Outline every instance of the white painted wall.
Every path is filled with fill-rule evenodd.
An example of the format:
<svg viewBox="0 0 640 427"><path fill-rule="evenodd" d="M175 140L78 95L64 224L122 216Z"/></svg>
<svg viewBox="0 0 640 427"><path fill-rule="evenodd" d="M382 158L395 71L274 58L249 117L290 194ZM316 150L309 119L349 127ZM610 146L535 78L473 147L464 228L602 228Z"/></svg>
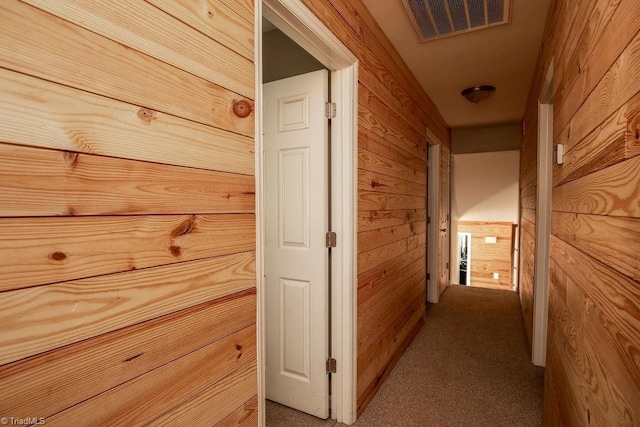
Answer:
<svg viewBox="0 0 640 427"><path fill-rule="evenodd" d="M507 221L517 223L518 219L518 190L519 168L519 151L503 151L501 152L491 152L453 155L452 210L455 210L459 221Z"/></svg>
<svg viewBox="0 0 640 427"><path fill-rule="evenodd" d="M519 151L500 151L496 152L457 154L452 155L451 233L452 239L451 258L452 262L451 277L452 283L457 283L459 279L457 270L458 260L457 245L458 221L505 221L518 223L518 209Z"/></svg>

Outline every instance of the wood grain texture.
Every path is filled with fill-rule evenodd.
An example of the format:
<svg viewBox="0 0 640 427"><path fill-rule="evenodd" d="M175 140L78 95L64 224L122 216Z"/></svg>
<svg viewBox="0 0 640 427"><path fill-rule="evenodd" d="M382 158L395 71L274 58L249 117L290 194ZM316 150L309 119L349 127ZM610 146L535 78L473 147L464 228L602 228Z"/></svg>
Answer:
<svg viewBox="0 0 640 427"><path fill-rule="evenodd" d="M413 182L398 178L388 176L375 172L359 169L358 172L358 189L364 191L374 191L395 194L399 194L426 197L427 193L426 185Z"/></svg>
<svg viewBox="0 0 640 427"><path fill-rule="evenodd" d="M630 278L640 282L640 225L640 218L624 218L608 216L601 216L554 212L552 218L552 234L562 240L583 252L605 263Z"/></svg>
<svg viewBox="0 0 640 427"><path fill-rule="evenodd" d="M11 416L46 416L48 425L117 425L146 423L186 407L192 413L215 411L215 416L192 420L189 424L256 425L256 347L254 123L253 0L183 2L93 2L78 0L61 3L9 0L0 4L0 243L0 294L6 307L0 316L0 411ZM235 114L241 103L246 114Z"/></svg>
<svg viewBox="0 0 640 427"><path fill-rule="evenodd" d="M174 66L241 95L253 99L255 86L253 61L184 24L170 15L144 1L131 3L126 0L114 0L107 2L95 3L88 0L72 0L61 2L50 2L42 0L21 0L53 15L93 32L96 32L114 41ZM247 51L253 52L253 39L244 41Z"/></svg>
<svg viewBox="0 0 640 427"><path fill-rule="evenodd" d="M578 142L571 140L569 132L562 134L559 142L564 144L567 151L563 159L563 165L553 165L553 185L556 186L595 171L603 169L625 159L627 142L627 107L626 105L609 117L599 126L583 139Z"/></svg>
<svg viewBox="0 0 640 427"><path fill-rule="evenodd" d="M403 239L420 234L426 233L426 222L418 222L416 223L405 224L395 227L390 227L381 229L359 232L358 235L358 252L364 252L379 247L397 240Z"/></svg>
<svg viewBox="0 0 640 427"><path fill-rule="evenodd" d="M558 111L558 122L554 127L556 137L558 131L564 129L568 121L581 106L586 98L604 78L605 74L616 67L612 66L626 48L631 45L631 40L637 35L637 21L640 17L637 2L630 0L615 0L606 2L600 1L596 10L592 14L586 25L592 23L594 27L584 30L582 44L578 58L574 63L578 75L569 92L561 94L560 102L562 106Z"/></svg>
<svg viewBox="0 0 640 427"><path fill-rule="evenodd" d="M402 282L402 278L394 277L399 271L410 271L410 267L416 266L420 265L419 261L423 258L426 252L426 247L418 247L400 256L380 264L367 271L359 272L358 277L358 303L360 304L367 300L370 293L371 288L375 288L379 286L386 286L387 283L397 283Z"/></svg>
<svg viewBox="0 0 640 427"><path fill-rule="evenodd" d="M0 184L0 199L12 202L0 204L0 216L54 216L109 215L170 213L214 213L253 212L255 208L254 177L127 160L123 160L87 154L15 146L0 143L0 156L3 160L0 166L0 174L3 178Z"/></svg>
<svg viewBox="0 0 640 427"><path fill-rule="evenodd" d="M393 226L403 224L426 220L426 209L413 209L411 210L375 211L376 210L366 211L359 211L358 216L358 231L365 231Z"/></svg>
<svg viewBox="0 0 640 427"><path fill-rule="evenodd" d="M50 416L179 358L255 323L255 309L256 303L255 288L184 310L125 328L30 358L0 367L0 406L5 411L21 418L38 414Z"/></svg>
<svg viewBox="0 0 640 427"><path fill-rule="evenodd" d="M122 102L6 70L0 68L0 89L4 95L0 98L0 141L16 144L78 152L98 154L107 156L251 175L254 173L254 142L251 138L197 123L136 105Z"/></svg>
<svg viewBox="0 0 640 427"><path fill-rule="evenodd" d="M258 396L256 395L224 419L215 425L215 427L230 427L253 426L257 426L259 421L258 402Z"/></svg>
<svg viewBox="0 0 640 427"><path fill-rule="evenodd" d="M245 20L239 14L241 2L236 2L230 7L226 6L222 1L210 0L184 1L162 0L145 0L149 3L197 30L210 38L240 54L251 61L254 61L254 35L253 20Z"/></svg>
<svg viewBox="0 0 640 427"><path fill-rule="evenodd" d="M410 209L423 209L426 205L426 197L416 196L411 196L399 194L393 194L370 191L359 191L358 200L358 207L367 210L395 210L399 209L403 210Z"/></svg>
<svg viewBox="0 0 640 427"><path fill-rule="evenodd" d="M256 357L255 326L250 326L235 333L144 374L79 404L68 410L47 418L47 422L53 425L77 425L89 420L97 425L116 424L128 424L139 425L148 423L165 410L182 404L203 391L228 377L234 378L235 371L255 365Z"/></svg>
<svg viewBox="0 0 640 427"><path fill-rule="evenodd" d="M420 185L425 185L426 181L426 176L424 171L419 169L414 169L399 161L391 160L381 155L367 150L363 148L358 148L358 164L360 169L377 173L394 178L401 181L408 181Z"/></svg>
<svg viewBox="0 0 640 427"><path fill-rule="evenodd" d="M402 285L391 289L384 299L380 298L380 302L369 298L369 304L358 313L358 356L365 354L367 350L385 331L384 325L393 324L393 320L404 312L402 308L419 299L419 295L424 295L425 288L424 273L424 268L419 270ZM387 301L394 303L387 305Z"/></svg>
<svg viewBox="0 0 640 427"><path fill-rule="evenodd" d="M163 215L157 216L28 218L0 218L0 291L9 290L150 267L240 252L252 251L255 247L255 216L248 214L229 215Z"/></svg>
<svg viewBox="0 0 640 427"><path fill-rule="evenodd" d="M458 221L458 232L466 232L471 234L470 271L470 285L481 287L496 287L506 289L511 289L512 262L512 251L513 247L512 234L513 223L496 222ZM495 244L485 242L486 237L495 237L497 241ZM494 273L500 274L498 279L493 278Z"/></svg>
<svg viewBox="0 0 640 427"><path fill-rule="evenodd" d="M217 0L222 4L223 4L229 9L233 10L240 16L248 22L253 24L254 20L254 14L255 6L253 0Z"/></svg>
<svg viewBox="0 0 640 427"><path fill-rule="evenodd" d="M567 37L567 42L555 48L561 52L558 62L559 77L555 83L556 93L563 104L571 101L571 93L580 76L584 77L586 62L606 27L621 0L597 0L595 1L585 2L575 7L571 7L568 1L565 6L566 13L576 15L572 25L567 25L560 28L560 34L557 40L562 40L562 37ZM570 31L574 28L581 28L581 31Z"/></svg>
<svg viewBox="0 0 640 427"><path fill-rule="evenodd" d="M637 186L640 181L640 156L628 160L561 185L553 189L552 200L552 207L553 211L572 212L599 215L609 215L640 218L640 193Z"/></svg>
<svg viewBox="0 0 640 427"><path fill-rule="evenodd" d="M583 138L597 125L618 109L640 90L640 52L640 35L637 35L620 55L611 67L580 106L568 125L568 131L575 134L578 139ZM560 122L561 118L556 118L554 113L554 121ZM556 136L561 132L555 132Z"/></svg>
<svg viewBox="0 0 640 427"><path fill-rule="evenodd" d="M421 146L420 141L412 141L405 133L396 130L387 124L384 120L376 115L360 104L358 110L358 121L359 125L388 142L422 160L426 160L426 140Z"/></svg>
<svg viewBox="0 0 640 427"><path fill-rule="evenodd" d="M391 161L399 163L417 171L421 171L425 169L426 160L415 157L403 150L392 144L390 144L383 138L377 135L363 127L359 127L358 132L358 147L368 152L373 153Z"/></svg>
<svg viewBox="0 0 640 427"><path fill-rule="evenodd" d="M5 48L0 51L0 66L15 71L162 112L249 136L254 135L254 114L244 118L239 118L233 114L233 103L243 100L253 105L253 101L219 86L153 58L142 54L90 31L83 29L35 8L16 1L8 1L0 4L0 40Z"/></svg>
<svg viewBox="0 0 640 427"><path fill-rule="evenodd" d="M408 116L401 111L396 112L381 100L378 95L371 91L364 85L360 83L358 87L358 100L360 104L364 106L377 117L382 119L392 128L405 134L410 140L415 141L418 149L422 148L425 138L425 127L419 124L415 126L409 123L403 118Z"/></svg>
<svg viewBox="0 0 640 427"><path fill-rule="evenodd" d="M424 313L419 307L421 301L417 300L409 308L404 311L403 315L396 324L404 324L402 329L389 328L382 340L377 343L377 347L372 347L370 360L366 365L359 359L358 363L368 367L358 378L358 393L357 400L358 414L359 416L389 375L404 352L411 343L424 323Z"/></svg>
<svg viewBox="0 0 640 427"><path fill-rule="evenodd" d="M617 352L629 376L626 380L634 384L640 389L640 328L640 290L637 286L637 282L625 276L597 260L588 256L552 235L551 244L551 253L554 260L563 257L564 263L560 264L561 268L568 274L572 281L589 299L589 304L593 306L591 313L598 325L598 329L606 338L608 344L605 348ZM588 331L589 335L595 331Z"/></svg>
<svg viewBox="0 0 640 427"><path fill-rule="evenodd" d="M565 373L569 380L567 385L569 398L577 410L574 414L574 419L597 425L632 425L637 418L637 402L640 402L640 389L628 382L622 361L608 346L600 345L608 340L602 325L610 322L609 311L598 306L596 302L587 297L580 285L574 282L554 261L551 265L551 280L554 287L558 281L565 300L560 297L560 292L553 292L550 302L550 322L554 324L550 331L554 334L549 337L556 340L556 349L560 354ZM617 340L623 339L618 332ZM606 370L598 367L607 366Z"/></svg>
<svg viewBox="0 0 640 427"><path fill-rule="evenodd" d="M245 365L242 369L227 377L197 395L187 402L170 411L148 424L154 426L197 425L197 424L214 425L226 418L227 414L231 413L236 409L235 402L240 401L246 401L256 394L257 380L256 361Z"/></svg>
<svg viewBox="0 0 640 427"><path fill-rule="evenodd" d="M3 331L0 340L3 350L0 356L0 363L7 363L122 328L255 286L255 256L252 252L232 255L96 277L32 288L22 289L3 293L3 300L7 305L0 316L0 325Z"/></svg>

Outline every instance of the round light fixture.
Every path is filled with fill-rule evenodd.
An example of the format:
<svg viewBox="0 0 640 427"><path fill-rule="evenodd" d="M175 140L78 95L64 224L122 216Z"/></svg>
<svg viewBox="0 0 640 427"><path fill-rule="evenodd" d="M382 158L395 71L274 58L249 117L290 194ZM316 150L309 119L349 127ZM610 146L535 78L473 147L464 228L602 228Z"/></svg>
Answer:
<svg viewBox="0 0 640 427"><path fill-rule="evenodd" d="M489 98L489 96L497 89L493 86L489 85L479 85L481 86L476 86L465 89L461 93L467 100L473 103L477 104Z"/></svg>

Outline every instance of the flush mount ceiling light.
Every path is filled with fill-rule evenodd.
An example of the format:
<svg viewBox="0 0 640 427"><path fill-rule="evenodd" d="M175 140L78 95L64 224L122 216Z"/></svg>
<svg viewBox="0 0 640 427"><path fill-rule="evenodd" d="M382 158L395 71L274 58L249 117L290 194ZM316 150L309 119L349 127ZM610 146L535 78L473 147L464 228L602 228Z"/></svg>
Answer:
<svg viewBox="0 0 640 427"><path fill-rule="evenodd" d="M489 98L489 96L497 89L493 86L489 85L483 85L479 86L476 86L465 89L461 93L467 100L473 103L477 104Z"/></svg>

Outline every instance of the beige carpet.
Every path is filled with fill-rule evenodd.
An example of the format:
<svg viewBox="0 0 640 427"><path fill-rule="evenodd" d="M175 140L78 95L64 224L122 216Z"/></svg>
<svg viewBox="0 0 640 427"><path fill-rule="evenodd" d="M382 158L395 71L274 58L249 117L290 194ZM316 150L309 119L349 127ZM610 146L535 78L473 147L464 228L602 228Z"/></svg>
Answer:
<svg viewBox="0 0 640 427"><path fill-rule="evenodd" d="M518 297L515 293L508 291L452 286L444 294L439 304L432 304L427 310L427 322L378 393L354 425L361 426L540 426L542 422L543 369L531 365L524 333ZM267 401L267 426L334 426L335 421L321 420Z"/></svg>

